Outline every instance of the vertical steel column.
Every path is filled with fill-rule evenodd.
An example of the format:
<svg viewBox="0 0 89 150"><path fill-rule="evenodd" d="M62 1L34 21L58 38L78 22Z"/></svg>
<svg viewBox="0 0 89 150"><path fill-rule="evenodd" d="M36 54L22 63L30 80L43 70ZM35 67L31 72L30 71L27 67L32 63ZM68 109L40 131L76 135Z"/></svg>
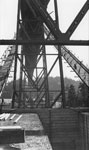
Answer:
<svg viewBox="0 0 89 150"><path fill-rule="evenodd" d="M12 103L12 108L14 108L15 97L16 93L16 79L17 67L17 63L18 49L18 45L16 45L15 58L14 69L14 73L13 86L13 90ZM21 0L18 0L18 8L17 12L18 10L17 15L17 27L16 36L16 40L18 40L19 32L19 25L20 11L20 6Z"/></svg>
<svg viewBox="0 0 89 150"><path fill-rule="evenodd" d="M48 82L47 71L47 67L46 54L45 46L43 46L43 62L44 76L44 80L47 76L47 79L44 84L45 92L45 107L48 108L50 107L49 94L49 89Z"/></svg>
<svg viewBox="0 0 89 150"><path fill-rule="evenodd" d="M62 105L64 109L66 104L65 101L65 90L64 83L63 70L62 59L61 50L61 46L58 45L58 54L59 60L60 72L60 76L61 86L62 98L62 102L63 104ZM58 14L57 1L58 0L54 0L55 12L55 17L56 23L58 26L59 28L59 23Z"/></svg>
<svg viewBox="0 0 89 150"><path fill-rule="evenodd" d="M18 108L20 108L22 99L22 76L23 74L21 61L23 64L23 59L22 46L21 47L21 56L20 69L20 73L19 86L19 90L18 103Z"/></svg>
<svg viewBox="0 0 89 150"><path fill-rule="evenodd" d="M50 107L50 103L49 94L49 86L48 81L47 70L47 63L46 54L46 50L45 46L42 47L43 53L42 51L43 57L43 63L44 75L44 79L45 81L44 85L45 91L45 107L48 108ZM44 27L43 30L43 39L45 39L44 34ZM47 79L45 80L46 77Z"/></svg>
<svg viewBox="0 0 89 150"><path fill-rule="evenodd" d="M23 88L24 86L23 93L23 105L24 109L25 107L26 97L27 99L25 92L26 84L26 80L25 73L23 73ZM23 56L23 64L24 62L24 54Z"/></svg>

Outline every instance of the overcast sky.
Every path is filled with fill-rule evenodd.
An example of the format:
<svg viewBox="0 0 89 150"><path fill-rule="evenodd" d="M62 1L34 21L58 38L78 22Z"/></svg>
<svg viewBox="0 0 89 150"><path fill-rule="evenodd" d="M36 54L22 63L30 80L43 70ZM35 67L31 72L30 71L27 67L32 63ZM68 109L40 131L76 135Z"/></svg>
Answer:
<svg viewBox="0 0 89 150"><path fill-rule="evenodd" d="M18 0L0 0L0 39L8 39L8 38L12 39L16 30L16 26L17 8L17 4ZM59 25L62 32L66 32L67 29L79 11L86 1L87 0L57 0L58 2L59 20ZM78 27L70 39L89 40L89 10L88 12L85 16L81 23L80 23ZM89 60L89 49L88 47L72 46L73 47L69 47L69 48L80 60L84 62L85 65L89 63L88 58ZM65 65L64 68L64 70L67 70L64 73L65 76L74 78L75 74L74 76L71 72L70 74L70 69L66 67L68 65ZM48 8L49 13L51 13L53 11L54 11L53 4L54 0L50 0L50 2ZM1 46L0 47L0 58L5 48L6 47ZM54 69L53 76L57 76L58 74L57 67ZM48 61L49 66L51 64L52 58ZM51 49L54 53L55 50L52 46ZM54 12L50 15L53 17L54 16Z"/></svg>

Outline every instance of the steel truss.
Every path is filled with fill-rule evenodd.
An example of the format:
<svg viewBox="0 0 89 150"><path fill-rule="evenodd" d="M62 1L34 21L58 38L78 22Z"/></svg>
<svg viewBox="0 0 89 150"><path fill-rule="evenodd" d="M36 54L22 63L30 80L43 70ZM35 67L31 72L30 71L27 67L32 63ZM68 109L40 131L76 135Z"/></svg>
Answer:
<svg viewBox="0 0 89 150"><path fill-rule="evenodd" d="M18 0L18 7L17 22L17 26L16 39L14 40L10 40L4 39L6 40L0 40L0 45L16 45L15 55L14 72L13 91L12 106L14 109L16 99L18 99L18 107L22 107L21 106L25 107L25 103L27 98L27 93L30 93L29 99L30 107L47 107L49 108L54 106L57 100L62 98L62 106L65 107L66 105L65 98L64 79L63 74L62 57L63 57L85 84L89 87L89 70L71 53L66 47L61 45L74 45L89 46L89 41L87 40L70 40L70 38L87 12L89 9L89 4L88 0L86 2L65 33L62 33L59 28L58 14L57 5L57 0L54 0L55 12L55 21L54 21L41 3L40 1L36 0L25 0L26 5L28 6L29 10L32 9L34 15L35 15L35 11L37 11L44 25L43 28L43 32L42 37L39 39L32 39L28 33L25 27L23 18L21 18L21 0ZM40 45L40 52L38 56L35 69L36 71L36 75L37 76L33 77L28 73L28 69L26 66L24 62L25 58L23 51L23 45L27 45L32 46L33 44L36 45ZM60 74L61 84L61 91L57 93L56 98L52 101L50 101L49 95L51 91L49 89L48 78L57 61L59 61ZM46 50L46 45L54 45L58 52L58 55L56 59L52 65L48 73L47 70L47 66L46 55L47 57ZM20 63L20 73L19 88L18 90L16 84L17 74L16 76L17 68L17 63L18 59ZM39 69L39 67L37 66L41 58L42 60L43 58L43 67L41 69L40 73L38 73ZM22 30L25 36L25 39L21 38L20 34L21 30ZM36 97L34 102L33 100L32 93L36 93ZM18 48L20 44L21 46L21 52L19 56ZM28 55L37 55L33 53L31 54L29 53ZM43 35L46 34L46 39ZM28 81L30 84L26 85ZM85 73L85 77L84 79L84 75ZM38 28L39 30L39 25Z"/></svg>

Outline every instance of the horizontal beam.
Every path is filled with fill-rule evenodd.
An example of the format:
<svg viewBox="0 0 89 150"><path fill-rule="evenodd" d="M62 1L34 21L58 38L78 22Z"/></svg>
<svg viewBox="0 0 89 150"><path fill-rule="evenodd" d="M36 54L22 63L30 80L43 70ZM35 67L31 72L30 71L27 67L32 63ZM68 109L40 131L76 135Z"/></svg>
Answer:
<svg viewBox="0 0 89 150"><path fill-rule="evenodd" d="M0 45L34 45L32 44L37 45L68 45L83 46L89 46L89 40L69 40L65 41L61 40L63 41L59 40L10 40L4 39L6 40L0 40Z"/></svg>

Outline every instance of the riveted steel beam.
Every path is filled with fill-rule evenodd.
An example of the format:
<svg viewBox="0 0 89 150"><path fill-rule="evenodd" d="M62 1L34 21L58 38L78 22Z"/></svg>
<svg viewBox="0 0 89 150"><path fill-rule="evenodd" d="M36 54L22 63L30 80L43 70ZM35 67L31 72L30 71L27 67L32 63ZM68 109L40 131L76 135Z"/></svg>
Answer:
<svg viewBox="0 0 89 150"><path fill-rule="evenodd" d="M73 33L83 18L89 9L89 1L87 0L86 2L78 14L73 21L68 29L67 28L66 34L68 37L69 39Z"/></svg>
<svg viewBox="0 0 89 150"><path fill-rule="evenodd" d="M64 40L66 41L62 40L9 40L5 39L7 40L0 40L0 45L28 45L26 44L30 45L34 45L32 44L39 45L70 45L81 46L79 45L84 46L89 46L89 40Z"/></svg>

